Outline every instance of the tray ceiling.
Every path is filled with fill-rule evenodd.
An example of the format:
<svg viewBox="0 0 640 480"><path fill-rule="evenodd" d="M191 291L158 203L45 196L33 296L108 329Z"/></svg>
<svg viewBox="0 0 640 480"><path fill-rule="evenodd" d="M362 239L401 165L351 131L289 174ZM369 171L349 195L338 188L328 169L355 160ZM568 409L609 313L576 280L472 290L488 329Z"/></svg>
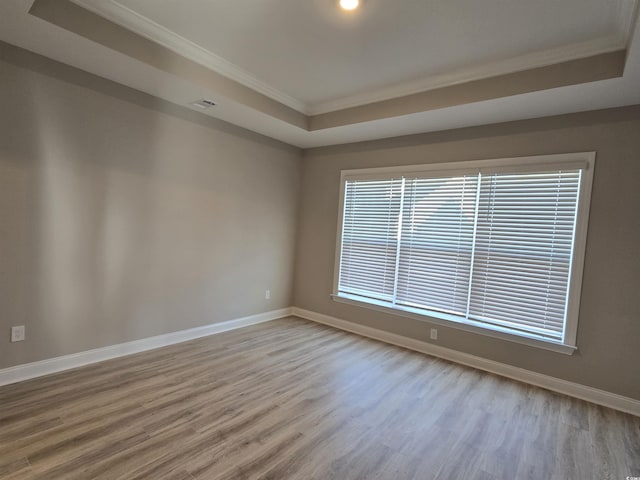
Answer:
<svg viewBox="0 0 640 480"><path fill-rule="evenodd" d="M399 1L365 0L360 11L345 16L332 0L245 0L239 3L220 0L72 0L5 0L0 6L0 39L190 108L194 101L205 97L216 102L217 106L202 112L301 147L323 145L555 114L640 103L640 92L632 85L640 79L640 48L633 34L637 16L637 0L495 0Z"/></svg>

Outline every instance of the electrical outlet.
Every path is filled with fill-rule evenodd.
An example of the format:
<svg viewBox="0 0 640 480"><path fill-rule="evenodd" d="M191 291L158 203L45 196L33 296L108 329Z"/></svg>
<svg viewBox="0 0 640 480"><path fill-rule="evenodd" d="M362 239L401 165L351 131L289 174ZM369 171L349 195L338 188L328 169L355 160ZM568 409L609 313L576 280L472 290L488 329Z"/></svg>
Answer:
<svg viewBox="0 0 640 480"><path fill-rule="evenodd" d="M271 294L269 289L268 289L266 290L265 291L265 299L269 300L271 298Z"/></svg>
<svg viewBox="0 0 640 480"><path fill-rule="evenodd" d="M436 328L431 328L430 331L430 339L435 340L437 340L438 336L438 332Z"/></svg>
<svg viewBox="0 0 640 480"><path fill-rule="evenodd" d="M23 326L13 326L15 327L11 327L11 342L17 342L24 341L25 339L25 327Z"/></svg>

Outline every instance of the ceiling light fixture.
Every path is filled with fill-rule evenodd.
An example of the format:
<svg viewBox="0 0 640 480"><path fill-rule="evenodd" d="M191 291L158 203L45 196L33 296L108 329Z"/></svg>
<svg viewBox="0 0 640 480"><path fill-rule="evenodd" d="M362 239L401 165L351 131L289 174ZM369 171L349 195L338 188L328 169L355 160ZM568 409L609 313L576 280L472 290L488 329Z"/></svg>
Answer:
<svg viewBox="0 0 640 480"><path fill-rule="evenodd" d="M340 7L345 10L354 10L358 8L359 4L359 0L340 0Z"/></svg>

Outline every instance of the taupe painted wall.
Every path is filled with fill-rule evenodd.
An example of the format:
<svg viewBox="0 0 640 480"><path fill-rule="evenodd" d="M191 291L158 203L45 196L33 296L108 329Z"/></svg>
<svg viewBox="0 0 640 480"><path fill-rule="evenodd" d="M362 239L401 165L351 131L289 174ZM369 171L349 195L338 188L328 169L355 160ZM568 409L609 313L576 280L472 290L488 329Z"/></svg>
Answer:
<svg viewBox="0 0 640 480"><path fill-rule="evenodd" d="M184 329L290 306L291 300L300 151L178 107L164 104L140 93L30 54L18 53L5 45L0 58L11 58L11 64L0 60L0 368ZM9 326L26 324L26 342L9 343ZM271 288L271 300L264 300L265 288Z"/></svg>
<svg viewBox="0 0 640 480"><path fill-rule="evenodd" d="M570 356L439 326L439 345L634 398L640 399L640 375L638 355L640 335L640 106L623 109L473 128L337 147L320 148L305 152L302 173L294 304L299 307L429 342L429 323L335 302L331 300L336 239L340 170L346 169L587 151L597 152L578 332L578 352Z"/></svg>
<svg viewBox="0 0 640 480"><path fill-rule="evenodd" d="M311 150L303 155L293 148L12 47L0 43L0 368L104 346L293 305L427 341L430 324L331 301L340 170L344 169L596 150L598 155L594 182L578 340L579 352L567 356L439 326L439 345L640 399L640 374L636 366L640 328L640 106ZM9 326L26 324L27 342L9 344ZM264 288L271 288L272 300L264 300Z"/></svg>

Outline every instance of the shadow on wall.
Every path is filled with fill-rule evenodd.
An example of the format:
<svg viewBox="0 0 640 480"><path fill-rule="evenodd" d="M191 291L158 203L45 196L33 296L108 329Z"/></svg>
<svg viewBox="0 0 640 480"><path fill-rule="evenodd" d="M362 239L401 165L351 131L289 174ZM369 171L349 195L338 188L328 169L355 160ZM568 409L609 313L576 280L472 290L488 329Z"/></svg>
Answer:
<svg viewBox="0 0 640 480"><path fill-rule="evenodd" d="M24 88L26 111L21 130L29 133L28 144L33 146L29 183L29 204L34 207L30 213L26 237L31 240L23 257L29 263L24 299L28 319L38 319L39 336L46 338L48 351L72 351L78 337L108 339L138 337L139 319L153 319L161 330L166 326L164 302L169 295L149 295L162 289L163 275L154 270L154 240L158 226L158 211L153 208L154 191L122 167L124 162L136 161L136 168L152 176L163 166L153 161L166 161L166 157L157 155L157 138L163 137L158 123L144 124L146 139L129 138L128 121L110 122L97 135L94 127L96 111L75 108L73 99L50 102L51 93L44 83L31 76ZM129 158L113 157L123 140L134 150ZM146 301L139 302L142 293ZM101 159L108 159L106 166Z"/></svg>
<svg viewBox="0 0 640 480"><path fill-rule="evenodd" d="M3 133L0 142L0 248L8 255L1 257L0 300L3 310L0 328L21 324L27 325L27 342L0 349L0 368L13 365L141 338L289 306L294 243L299 151L246 133L235 135L233 126L220 130L153 111L4 62L0 74L0 129ZM264 289L269 285L274 295L265 303Z"/></svg>

